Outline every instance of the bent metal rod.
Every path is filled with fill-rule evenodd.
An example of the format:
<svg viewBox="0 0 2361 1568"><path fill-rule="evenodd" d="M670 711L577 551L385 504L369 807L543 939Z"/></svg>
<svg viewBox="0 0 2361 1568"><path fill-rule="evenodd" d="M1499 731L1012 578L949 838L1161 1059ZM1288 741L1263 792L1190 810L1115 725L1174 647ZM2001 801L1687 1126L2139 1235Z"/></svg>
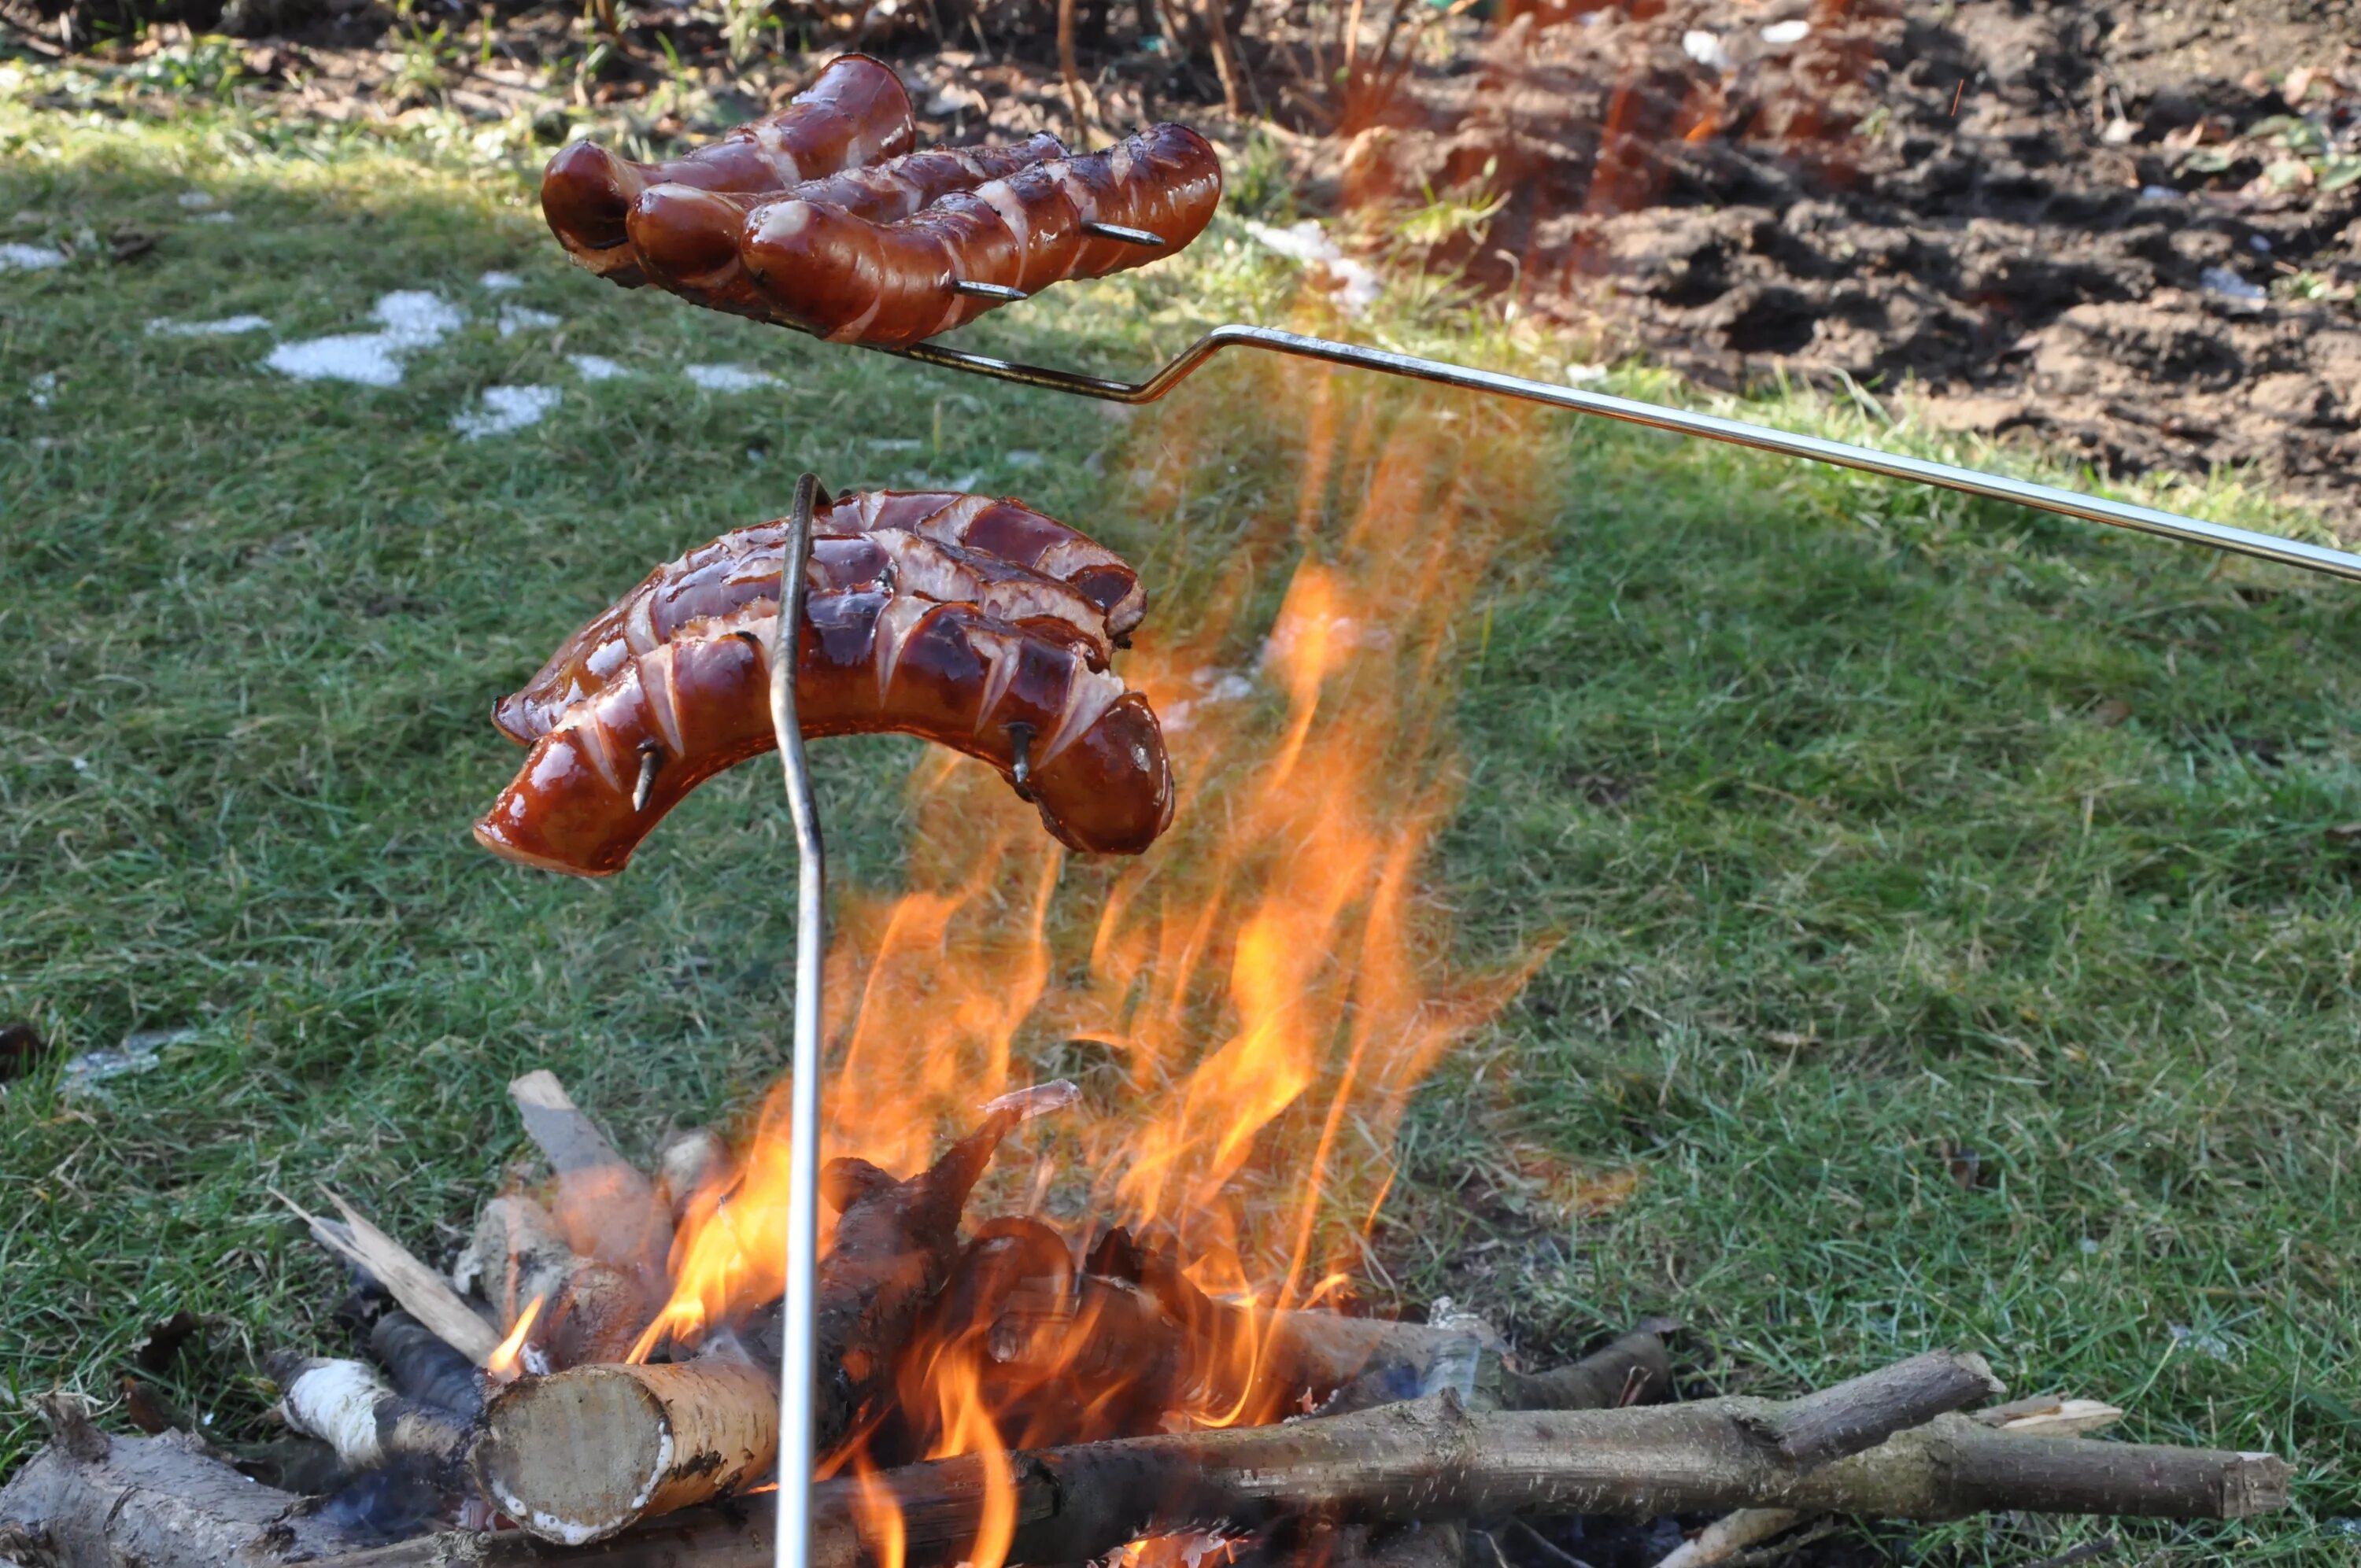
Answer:
<svg viewBox="0 0 2361 1568"><path fill-rule="evenodd" d="M1262 326L1234 323L1214 327L1144 381L1131 382L1022 364L930 343L888 351L914 361L1028 386L1133 405L1156 402L1219 351L1232 347L1251 348L1525 400L1665 431L1971 494L2361 582L2361 557L2340 550L2020 479L1698 412Z"/></svg>
<svg viewBox="0 0 2361 1568"><path fill-rule="evenodd" d="M822 971L825 959L824 850L797 709L795 680L818 477L807 471L797 478L783 565L779 611L770 651L769 701L798 853L791 1072L789 1180L778 1444L779 1510L774 1550L776 1568L801 1568L808 1560L814 1449L820 1049L822 1023Z"/></svg>
<svg viewBox="0 0 2361 1568"><path fill-rule="evenodd" d="M1143 382L1129 382L1005 360L927 342L891 353L906 359L1027 386L1137 406L1158 401L1223 348L1246 347L1515 399L1661 430L1949 489L2361 582L2361 557L2343 551L2025 480L1702 413L1266 327L1232 323L1213 328ZM795 702L794 679L818 479L807 472L797 482L772 652L770 702L799 858L792 1058L790 1186L781 1374L776 1568L807 1568L810 1536L817 1268L821 982L824 956L824 852ZM1011 301L1026 296L1000 286L960 280L961 292ZM1153 234L1093 225L1094 232L1140 244L1161 244Z"/></svg>

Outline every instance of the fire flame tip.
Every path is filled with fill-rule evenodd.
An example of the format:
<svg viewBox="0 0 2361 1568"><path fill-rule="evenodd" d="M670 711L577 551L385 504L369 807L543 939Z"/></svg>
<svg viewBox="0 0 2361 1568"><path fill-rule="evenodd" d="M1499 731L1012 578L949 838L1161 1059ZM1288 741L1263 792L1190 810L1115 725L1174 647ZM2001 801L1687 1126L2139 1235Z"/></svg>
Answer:
<svg viewBox="0 0 2361 1568"><path fill-rule="evenodd" d="M536 1294L518 1316L509 1332L485 1361L485 1371L493 1382L502 1384L512 1382L524 1372L540 1373L547 1370L546 1365L535 1365L541 1360L526 1345L527 1339L544 1305L545 1297Z"/></svg>

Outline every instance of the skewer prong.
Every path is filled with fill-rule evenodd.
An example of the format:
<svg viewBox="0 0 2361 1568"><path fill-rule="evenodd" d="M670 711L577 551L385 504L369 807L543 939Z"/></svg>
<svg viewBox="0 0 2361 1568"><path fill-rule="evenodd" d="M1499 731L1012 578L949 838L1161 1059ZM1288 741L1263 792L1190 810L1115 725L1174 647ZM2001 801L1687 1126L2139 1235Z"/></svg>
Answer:
<svg viewBox="0 0 2361 1568"><path fill-rule="evenodd" d="M956 292L975 297L1012 302L1023 301L1030 297L1022 291L1007 286L970 280L954 280L953 286Z"/></svg>
<svg viewBox="0 0 2361 1568"><path fill-rule="evenodd" d="M635 814L645 810L664 758L661 747L652 740L641 747L638 774L632 792L631 804Z"/></svg>
<svg viewBox="0 0 2361 1568"><path fill-rule="evenodd" d="M1094 221L1087 221L1080 225L1083 232L1095 236L1153 248L1165 248L1168 243L1164 238L1151 231Z"/></svg>
<svg viewBox="0 0 2361 1568"><path fill-rule="evenodd" d="M1005 726L1013 749L1012 779L1013 786L1019 798L1030 803L1034 798L1031 787L1030 743L1035 733L1033 725L1023 721L1012 721Z"/></svg>

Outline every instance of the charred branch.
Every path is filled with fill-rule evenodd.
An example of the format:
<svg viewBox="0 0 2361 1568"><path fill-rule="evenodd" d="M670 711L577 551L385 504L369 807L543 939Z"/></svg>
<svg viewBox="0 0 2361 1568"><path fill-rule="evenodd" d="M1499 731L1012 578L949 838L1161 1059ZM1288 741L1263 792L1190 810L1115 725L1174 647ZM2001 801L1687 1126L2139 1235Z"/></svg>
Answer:
<svg viewBox="0 0 2361 1568"><path fill-rule="evenodd" d="M395 1392L422 1405L446 1412L462 1420L471 1420L481 1409L484 1379L475 1365L404 1310L385 1312L371 1327L368 1338L369 1353L385 1372Z"/></svg>
<svg viewBox="0 0 2361 1568"><path fill-rule="evenodd" d="M1503 1368L1498 1398L1501 1408L1513 1410L1569 1410L1608 1409L1666 1401L1673 1395L1672 1372L1664 1337L1676 1326L1668 1319L1650 1319L1596 1351L1565 1366L1534 1376Z"/></svg>
<svg viewBox="0 0 2361 1568"><path fill-rule="evenodd" d="M1475 1336L1454 1329L1303 1310L1260 1310L1211 1299L1187 1281L1168 1257L1140 1254L1121 1230L1108 1233L1092 1251L1085 1266L1124 1272L1071 1274L1060 1243L1018 1245L1017 1227L998 1222L981 1230L961 1258L939 1315L983 1328L991 1365L1004 1375L1079 1384L1097 1400L1154 1410L1191 1409L1276 1416L1311 1409L1339 1415L1452 1387L1482 1408L1579 1409L1657 1401L1669 1396L1672 1375L1661 1335L1674 1325L1654 1320L1575 1365L1535 1376L1510 1370Z"/></svg>
<svg viewBox="0 0 2361 1568"><path fill-rule="evenodd" d="M1071 1102L1071 1086L1054 1085L996 1102L977 1131L951 1146L928 1171L900 1181L866 1160L850 1157L832 1160L821 1171L822 1197L839 1213L832 1246L818 1267L815 1317L818 1365L832 1370L816 1394L815 1441L819 1453L831 1452L865 1422L873 1421L894 1387L896 1358L928 1304L944 1285L959 1251L958 1233L965 1202L1007 1133L1029 1116ZM750 1352L759 1364L779 1364L779 1315L774 1308L748 1337Z"/></svg>
<svg viewBox="0 0 2361 1568"><path fill-rule="evenodd" d="M417 1461L433 1475L451 1470L468 1435L465 1418L450 1410L403 1397L380 1381L372 1368L357 1360L290 1356L274 1357L270 1374L282 1388L280 1413L290 1429L328 1443L348 1469L373 1469L399 1458Z"/></svg>

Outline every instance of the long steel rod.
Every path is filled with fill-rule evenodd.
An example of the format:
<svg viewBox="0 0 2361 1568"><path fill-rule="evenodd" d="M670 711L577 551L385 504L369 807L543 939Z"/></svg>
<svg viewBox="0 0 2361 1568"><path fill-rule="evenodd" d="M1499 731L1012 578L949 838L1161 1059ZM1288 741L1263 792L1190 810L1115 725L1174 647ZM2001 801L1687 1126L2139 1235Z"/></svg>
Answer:
<svg viewBox="0 0 2361 1568"><path fill-rule="evenodd" d="M2040 484L1710 415L1265 327L1234 323L1214 327L1144 382L1128 382L1016 363L931 343L895 351L915 361L1039 388L1135 405L1157 401L1218 351L1233 346L1248 347L1531 401L1675 433L1960 491L2361 582L2361 557L2346 552Z"/></svg>
<svg viewBox="0 0 2361 1568"><path fill-rule="evenodd" d="M789 1202L786 1228L778 1456L778 1521L774 1558L776 1568L803 1568L809 1556L814 1440L815 1333L824 927L825 856L797 710L795 685L818 478L807 472L797 481L784 555L779 614L770 650L769 701L798 853L790 1112Z"/></svg>

